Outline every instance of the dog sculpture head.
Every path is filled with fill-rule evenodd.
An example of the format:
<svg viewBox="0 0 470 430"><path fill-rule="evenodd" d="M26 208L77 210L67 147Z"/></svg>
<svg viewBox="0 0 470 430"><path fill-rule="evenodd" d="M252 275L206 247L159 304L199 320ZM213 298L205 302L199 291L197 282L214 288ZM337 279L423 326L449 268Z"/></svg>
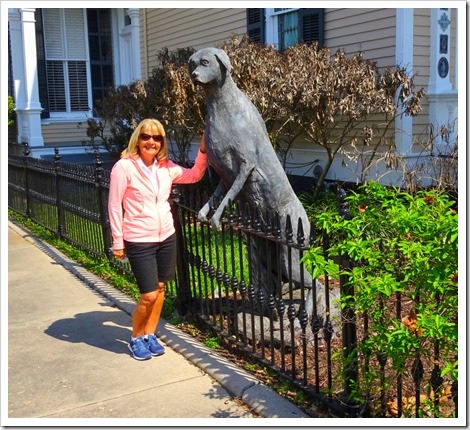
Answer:
<svg viewBox="0 0 470 430"><path fill-rule="evenodd" d="M189 74L194 83L205 85L214 82L223 83L230 72L231 68L229 57L223 50L216 48L204 48L194 53L189 59Z"/></svg>

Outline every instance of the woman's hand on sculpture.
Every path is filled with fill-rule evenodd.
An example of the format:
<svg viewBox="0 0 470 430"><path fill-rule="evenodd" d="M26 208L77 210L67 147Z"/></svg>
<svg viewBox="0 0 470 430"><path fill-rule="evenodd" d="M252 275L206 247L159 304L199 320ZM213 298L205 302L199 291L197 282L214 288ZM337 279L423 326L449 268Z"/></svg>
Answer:
<svg viewBox="0 0 470 430"><path fill-rule="evenodd" d="M200 150L202 154L206 153L206 149L204 135L204 131L201 136L201 143Z"/></svg>

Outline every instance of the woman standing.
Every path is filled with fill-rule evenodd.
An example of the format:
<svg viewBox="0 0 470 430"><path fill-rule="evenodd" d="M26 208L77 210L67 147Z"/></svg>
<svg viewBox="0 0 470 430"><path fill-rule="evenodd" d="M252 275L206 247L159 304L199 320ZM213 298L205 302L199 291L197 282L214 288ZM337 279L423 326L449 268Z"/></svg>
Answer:
<svg viewBox="0 0 470 430"><path fill-rule="evenodd" d="M122 152L120 160L112 167L111 176L108 209L113 239L113 254L120 259L124 259L127 255L141 295L132 317L132 334L128 348L136 360L145 360L165 352L163 346L159 343L155 334L164 302L164 288L166 283L174 278L176 261L176 235L170 205L168 201L173 184L186 184L198 182L204 175L207 165L204 137L201 138L201 146L192 169L183 168L168 159L168 148L164 129L161 123L154 119L144 119L136 128L131 137L127 148Z"/></svg>

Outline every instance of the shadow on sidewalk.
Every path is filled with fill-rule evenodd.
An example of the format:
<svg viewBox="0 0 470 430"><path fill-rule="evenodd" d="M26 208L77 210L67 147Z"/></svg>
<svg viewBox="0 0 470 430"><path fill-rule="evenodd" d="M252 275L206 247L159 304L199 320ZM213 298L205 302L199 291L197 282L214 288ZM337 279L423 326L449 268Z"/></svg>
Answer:
<svg viewBox="0 0 470 430"><path fill-rule="evenodd" d="M129 354L127 346L131 333L130 325L131 323L129 316L121 311L95 311L77 314L72 318L68 318L56 321L49 326L44 332L50 336L57 339L73 343L83 343L118 354Z"/></svg>

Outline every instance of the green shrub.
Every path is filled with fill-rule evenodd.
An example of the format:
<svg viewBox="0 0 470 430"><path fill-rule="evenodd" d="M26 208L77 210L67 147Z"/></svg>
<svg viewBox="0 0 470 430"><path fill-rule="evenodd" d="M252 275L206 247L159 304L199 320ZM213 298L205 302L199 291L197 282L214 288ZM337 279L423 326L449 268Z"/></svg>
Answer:
<svg viewBox="0 0 470 430"><path fill-rule="evenodd" d="M305 260L315 278L326 273L335 278L344 277L353 292L340 300L343 307L353 308L357 318L358 332L364 331L353 354L358 357L359 371L369 379L367 384L357 388L359 398L364 398L364 390L370 390L369 395L373 397L374 380L378 380L380 373L380 359L386 359L389 370L389 386L395 386L393 380L398 374L408 378L412 382L417 357L428 371L425 381L431 380L431 371L437 372L441 387L452 384L458 377L457 359L458 343L458 217L455 205L444 192L435 190L418 192L414 195L371 182L345 198L352 219L341 218L336 208L315 214L315 220L318 228L326 232L331 238L331 247L325 255L320 246L313 247L306 253ZM348 256L351 261L351 267L339 266L338 256ZM396 304L399 300L403 304L402 313L398 316ZM368 328L361 326L365 315L368 320Z"/></svg>
<svg viewBox="0 0 470 430"><path fill-rule="evenodd" d="M15 105L14 100L12 96L8 96L8 126L10 126L14 124L16 120L16 116Z"/></svg>

